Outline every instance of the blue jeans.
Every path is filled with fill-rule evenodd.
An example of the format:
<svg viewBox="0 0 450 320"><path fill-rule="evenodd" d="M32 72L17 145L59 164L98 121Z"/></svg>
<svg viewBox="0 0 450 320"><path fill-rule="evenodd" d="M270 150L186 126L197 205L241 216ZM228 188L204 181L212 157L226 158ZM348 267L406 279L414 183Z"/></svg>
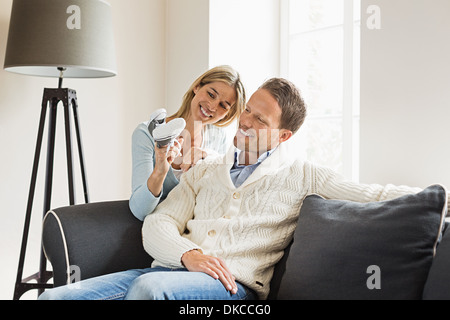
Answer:
<svg viewBox="0 0 450 320"><path fill-rule="evenodd" d="M39 300L255 300L257 298L253 291L247 288L243 285L237 282L238 292L234 295L227 291L220 281L215 279L204 273L196 272L190 272L186 269L173 269L158 267L154 268L130 270L89 279L69 285L47 290L39 297Z"/></svg>

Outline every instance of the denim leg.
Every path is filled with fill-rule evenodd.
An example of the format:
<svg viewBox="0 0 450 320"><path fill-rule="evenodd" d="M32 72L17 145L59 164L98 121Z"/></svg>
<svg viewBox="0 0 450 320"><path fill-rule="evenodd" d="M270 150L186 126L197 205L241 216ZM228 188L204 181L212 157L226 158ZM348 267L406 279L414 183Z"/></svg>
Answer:
<svg viewBox="0 0 450 320"><path fill-rule="evenodd" d="M125 300L253 300L257 298L254 293L243 285L237 282L238 292L234 295L227 291L221 282L204 273L198 272L190 272L185 269L178 270L163 271L147 273L136 278L131 284L125 297Z"/></svg>
<svg viewBox="0 0 450 320"><path fill-rule="evenodd" d="M130 284L138 277L148 272L153 269L150 268L146 269L139 269L110 274L89 279L68 285L47 290L39 297L39 300L122 300L126 293Z"/></svg>

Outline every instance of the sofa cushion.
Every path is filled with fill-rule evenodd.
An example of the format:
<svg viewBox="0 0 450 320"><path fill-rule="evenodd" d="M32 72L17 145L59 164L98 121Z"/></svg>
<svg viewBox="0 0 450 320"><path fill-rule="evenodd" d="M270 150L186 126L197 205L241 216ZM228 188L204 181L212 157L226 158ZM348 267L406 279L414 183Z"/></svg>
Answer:
<svg viewBox="0 0 450 320"><path fill-rule="evenodd" d="M423 297L424 300L450 300L450 274L449 270L450 262L450 225L447 223L446 231L439 245L436 255L433 260L424 290Z"/></svg>
<svg viewBox="0 0 450 320"><path fill-rule="evenodd" d="M447 192L442 186L434 185L417 194L407 195L394 200L369 203L360 203L336 200L326 200L316 195L308 196L304 201L299 218L298 225L285 267L285 271L279 287L277 299L420 299L442 230L447 209Z"/></svg>

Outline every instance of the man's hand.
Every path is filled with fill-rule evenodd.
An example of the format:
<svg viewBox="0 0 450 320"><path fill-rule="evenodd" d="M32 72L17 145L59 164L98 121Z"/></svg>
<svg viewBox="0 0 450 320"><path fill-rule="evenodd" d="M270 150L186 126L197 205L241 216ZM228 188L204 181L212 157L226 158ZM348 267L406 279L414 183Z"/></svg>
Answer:
<svg viewBox="0 0 450 320"><path fill-rule="evenodd" d="M217 280L220 280L224 287L233 294L237 294L237 286L234 277L222 259L202 254L199 250L192 250L184 254L181 259L183 264L189 271L194 272L202 272L207 274Z"/></svg>

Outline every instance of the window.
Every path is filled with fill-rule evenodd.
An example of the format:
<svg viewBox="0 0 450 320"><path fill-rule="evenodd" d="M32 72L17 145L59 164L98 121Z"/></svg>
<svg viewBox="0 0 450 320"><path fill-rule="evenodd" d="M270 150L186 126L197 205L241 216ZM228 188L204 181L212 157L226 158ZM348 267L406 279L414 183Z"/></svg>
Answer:
<svg viewBox="0 0 450 320"><path fill-rule="evenodd" d="M360 0L281 0L281 75L293 81L301 91L308 106L308 116L304 125L290 143L295 145L296 155L318 164L327 166L342 174L349 179L357 181L359 169L359 96Z"/></svg>

